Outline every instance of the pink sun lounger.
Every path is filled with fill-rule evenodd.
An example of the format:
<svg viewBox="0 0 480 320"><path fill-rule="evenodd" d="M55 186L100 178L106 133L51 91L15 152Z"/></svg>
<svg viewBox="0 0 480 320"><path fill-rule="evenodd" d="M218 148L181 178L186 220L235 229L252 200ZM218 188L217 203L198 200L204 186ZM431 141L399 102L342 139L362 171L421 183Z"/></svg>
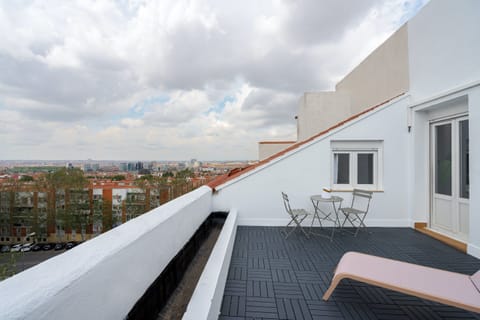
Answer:
<svg viewBox="0 0 480 320"><path fill-rule="evenodd" d="M347 278L377 286L415 296L444 304L453 306L475 312L480 313L480 270L471 276L389 259L355 252L346 252L340 260L336 269L330 286L323 296L323 300L327 301L335 289L342 279Z"/></svg>

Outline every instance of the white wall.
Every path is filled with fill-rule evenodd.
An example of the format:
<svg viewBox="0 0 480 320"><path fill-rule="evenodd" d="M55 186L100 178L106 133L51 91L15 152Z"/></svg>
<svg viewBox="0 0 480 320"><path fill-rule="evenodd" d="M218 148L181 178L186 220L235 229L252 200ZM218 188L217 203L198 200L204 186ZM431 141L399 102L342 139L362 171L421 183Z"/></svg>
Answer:
<svg viewBox="0 0 480 320"><path fill-rule="evenodd" d="M347 118L352 115L350 104L350 96L348 92L305 92L299 103L297 124L298 128L297 136L297 140L300 141L304 140L318 133Z"/></svg>
<svg viewBox="0 0 480 320"><path fill-rule="evenodd" d="M451 99L456 96L467 95L468 108L470 125L470 199L468 252L480 258L480 218L478 213L480 209L480 174L478 166L478 160L480 156L480 144L477 139L480 135L480 97L478 85L480 78L480 1L474 0L451 1L447 0L434 0L429 3L408 24L410 91L413 106ZM412 208L414 219L428 221L430 208L429 197L429 156L428 152L429 144L428 120L431 115L425 112L413 112L412 119L415 138L412 142L413 146L414 174L415 179L412 185ZM450 108L453 114L454 109Z"/></svg>
<svg viewBox="0 0 480 320"><path fill-rule="evenodd" d="M412 112L411 133L410 137L412 150L411 165L411 170L409 171L410 179L410 184L409 188L411 195L411 204L412 220L416 222L429 222L430 206L429 202L430 200L430 184L429 141L429 129L428 114L425 112Z"/></svg>
<svg viewBox="0 0 480 320"><path fill-rule="evenodd" d="M468 91L469 93L468 99L469 107L469 113L470 161L470 220L469 222L470 226L469 237L468 252L480 259L480 160L480 107L480 85Z"/></svg>
<svg viewBox="0 0 480 320"><path fill-rule="evenodd" d="M287 141L277 142L271 141L273 142L259 142L258 146L259 148L259 160L262 160L267 158L276 153L281 151L285 149L296 142L297 141Z"/></svg>
<svg viewBox="0 0 480 320"><path fill-rule="evenodd" d="M384 192L374 194L371 210L366 222L371 225L396 226L410 226L411 222L408 212L407 199L407 163L408 145L406 112L407 98L396 99L393 104L368 114L359 121L355 121L332 134L326 135L307 146L303 146L272 162L261 168L234 181L218 187L213 197L213 210L225 210L232 207L238 208L239 216L239 224L268 225L285 225L288 221L281 198L281 191L288 193L293 206L313 209L309 196L315 194L320 194L322 186L329 186L331 179L331 157L330 140L384 140L384 178L383 182ZM348 201L350 193L337 193Z"/></svg>
<svg viewBox="0 0 480 320"><path fill-rule="evenodd" d="M425 6L408 24L408 39L410 86L410 95L417 101L456 87L467 84L480 79L480 65L479 61L480 53L480 0L464 0L460 1L444 0L434 0Z"/></svg>
<svg viewBox="0 0 480 320"><path fill-rule="evenodd" d="M431 190L430 181L430 121L460 114L467 112L469 117L470 179L469 222L469 235L467 241L467 247L468 253L480 258L480 217L478 213L480 209L480 167L477 160L480 155L480 145L479 141L480 133L480 81L477 84L449 94L434 97L417 105L412 104L412 134L411 138L412 152L411 160L412 164L411 181L409 189L411 193L411 209L413 221L429 222L431 212L430 195Z"/></svg>
<svg viewBox="0 0 480 320"><path fill-rule="evenodd" d="M120 226L85 243L1 282L0 287L0 319L123 319L150 285L185 244L211 212L211 188L201 187Z"/></svg>
<svg viewBox="0 0 480 320"><path fill-rule="evenodd" d="M351 98L351 113L355 114L371 106L375 105L406 92L409 90L408 47L408 34L406 24L400 28L381 45L376 49L336 85L336 91L339 93L346 92L350 94Z"/></svg>

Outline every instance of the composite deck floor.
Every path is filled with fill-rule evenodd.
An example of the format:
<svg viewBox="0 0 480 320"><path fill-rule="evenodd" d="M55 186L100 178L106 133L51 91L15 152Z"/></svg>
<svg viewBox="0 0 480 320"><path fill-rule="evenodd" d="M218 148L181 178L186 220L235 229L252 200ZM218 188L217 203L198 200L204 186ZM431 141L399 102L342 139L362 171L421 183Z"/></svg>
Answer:
<svg viewBox="0 0 480 320"><path fill-rule="evenodd" d="M471 275L480 268L480 260L460 252L434 239L408 228L369 228L370 233L361 232L355 239L350 233L336 233L332 243L328 238L313 235L308 239L297 231L285 240L283 228L273 227L238 227L219 320L261 319L480 319L480 315L396 292L350 280L343 280L327 303L321 297L328 287L336 264L346 251L356 251Z"/></svg>

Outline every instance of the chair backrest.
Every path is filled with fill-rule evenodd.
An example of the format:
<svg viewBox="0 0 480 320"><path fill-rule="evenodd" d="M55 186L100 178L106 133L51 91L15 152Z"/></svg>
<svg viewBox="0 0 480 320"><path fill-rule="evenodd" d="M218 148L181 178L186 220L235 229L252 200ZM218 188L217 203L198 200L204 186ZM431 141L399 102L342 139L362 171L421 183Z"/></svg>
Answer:
<svg viewBox="0 0 480 320"><path fill-rule="evenodd" d="M351 207L362 211L366 213L367 213L369 209L370 201L371 201L373 192L371 191L359 189L354 189L353 192L352 199L352 203Z"/></svg>
<svg viewBox="0 0 480 320"><path fill-rule="evenodd" d="M288 195L286 193L282 192L282 196L284 204L285 209L289 215L292 215L292 210L290 206Z"/></svg>

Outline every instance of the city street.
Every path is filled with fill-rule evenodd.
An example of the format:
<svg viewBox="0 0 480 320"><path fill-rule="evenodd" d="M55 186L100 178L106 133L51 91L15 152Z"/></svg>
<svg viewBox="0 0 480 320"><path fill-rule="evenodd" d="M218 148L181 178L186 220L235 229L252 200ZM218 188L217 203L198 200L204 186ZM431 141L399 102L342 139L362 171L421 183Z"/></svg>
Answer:
<svg viewBox="0 0 480 320"><path fill-rule="evenodd" d="M16 256L16 268L15 266L16 274L27 269L48 259L64 252L64 250L54 251L53 249L48 251L26 252L22 252L14 253ZM0 256L0 264L6 263L10 258L12 253L2 253Z"/></svg>

